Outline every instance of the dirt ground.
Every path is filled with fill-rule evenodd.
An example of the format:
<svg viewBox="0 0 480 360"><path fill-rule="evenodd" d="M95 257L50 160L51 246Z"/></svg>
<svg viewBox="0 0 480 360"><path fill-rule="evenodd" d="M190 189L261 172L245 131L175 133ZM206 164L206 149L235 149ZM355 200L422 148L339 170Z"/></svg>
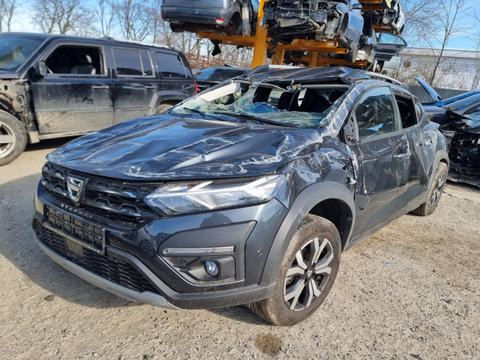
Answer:
<svg viewBox="0 0 480 360"><path fill-rule="evenodd" d="M224 359L236 358L361 359L479 359L480 350L480 190L449 184L434 215L424 218L410 215L404 216L343 255L339 276L325 304L307 321L292 327L272 327L261 321L245 307L208 311L175 311L131 303L95 287L64 270L44 255L32 240L31 220L33 195L46 154L63 142L51 141L30 147L22 156L11 164L0 169L0 359L193 359L197 358Z"/></svg>

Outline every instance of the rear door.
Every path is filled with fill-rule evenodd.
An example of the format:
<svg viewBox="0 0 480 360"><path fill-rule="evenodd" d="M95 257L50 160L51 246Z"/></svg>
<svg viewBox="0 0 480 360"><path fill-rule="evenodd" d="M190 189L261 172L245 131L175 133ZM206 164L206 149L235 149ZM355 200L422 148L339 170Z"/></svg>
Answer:
<svg viewBox="0 0 480 360"><path fill-rule="evenodd" d="M195 93L195 86L192 73L185 58L176 52L157 50L155 53L155 57L157 66L157 70L162 80L162 92L166 100L170 97L177 100L187 98Z"/></svg>
<svg viewBox="0 0 480 360"><path fill-rule="evenodd" d="M112 51L115 67L114 115L114 123L118 123L126 120L144 116L152 113L152 100L157 92L159 82L154 71L152 59L149 51L145 49L124 47L113 47Z"/></svg>
<svg viewBox="0 0 480 360"><path fill-rule="evenodd" d="M112 112L112 80L106 68L103 47L93 44L60 42L55 44L52 48L41 60L45 61L48 73L44 78L37 81L33 81L31 85L33 96L34 109L38 123L38 128L41 135L65 133L79 134L101 129L112 124L113 117Z"/></svg>
<svg viewBox="0 0 480 360"><path fill-rule="evenodd" d="M400 36L389 33L378 33L377 36L377 45L375 59L379 61L389 61L395 56L399 56L401 50L403 50L407 45L406 41Z"/></svg>
<svg viewBox="0 0 480 360"><path fill-rule="evenodd" d="M359 172L357 180L355 200L357 208L357 217L354 232L355 236L360 236L392 218L403 209L402 196L407 190L410 177L411 161L412 156L408 139L401 129L400 117L394 96L388 87L377 87L364 94L353 110L352 115L358 129L358 142L350 145L351 149L355 153L359 163Z"/></svg>

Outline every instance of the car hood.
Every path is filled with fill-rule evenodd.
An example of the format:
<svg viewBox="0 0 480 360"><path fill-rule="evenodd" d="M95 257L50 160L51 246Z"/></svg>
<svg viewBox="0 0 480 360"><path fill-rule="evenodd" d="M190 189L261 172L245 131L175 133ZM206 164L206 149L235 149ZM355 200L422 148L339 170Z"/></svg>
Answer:
<svg viewBox="0 0 480 360"><path fill-rule="evenodd" d="M122 179L151 180L160 180L252 176L273 173L283 164L303 154L316 150L322 142L322 132L310 129L283 128L276 126L190 118L176 117L167 113L166 115L132 120L116 125L107 129L78 138L48 155L47 160L60 166L81 172Z"/></svg>

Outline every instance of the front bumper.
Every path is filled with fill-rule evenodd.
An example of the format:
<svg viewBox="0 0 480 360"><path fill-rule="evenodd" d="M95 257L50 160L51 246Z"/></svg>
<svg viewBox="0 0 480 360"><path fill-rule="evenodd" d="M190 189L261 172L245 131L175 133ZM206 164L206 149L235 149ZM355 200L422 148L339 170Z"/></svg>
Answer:
<svg viewBox="0 0 480 360"><path fill-rule="evenodd" d="M85 280L113 293L133 301L171 308L217 308L244 304L267 297L273 290L274 284L260 285L264 266L274 237L287 212L284 206L276 200L260 205L201 214L156 219L137 226L117 224L107 218L89 217L85 211L71 206L46 191L40 183L35 200L35 214L33 220L36 240L44 252L56 262ZM101 227L105 234L105 246L101 253L84 248L78 253L70 251L72 237L55 230L47 220L46 207L59 211L66 216ZM164 254L179 250L206 249L235 249L223 258L215 252L198 255L194 262L200 263L210 256L228 264L227 276L219 281L194 276L198 270L187 273L181 258L167 259ZM97 220L106 221L100 225Z"/></svg>
<svg viewBox="0 0 480 360"><path fill-rule="evenodd" d="M163 297L152 292L139 292L117 284L111 281L105 279L93 273L86 270L53 251L41 242L36 234L34 234L34 239L42 251L54 261L74 274L98 287L131 301L150 304L166 308L179 309L170 303Z"/></svg>

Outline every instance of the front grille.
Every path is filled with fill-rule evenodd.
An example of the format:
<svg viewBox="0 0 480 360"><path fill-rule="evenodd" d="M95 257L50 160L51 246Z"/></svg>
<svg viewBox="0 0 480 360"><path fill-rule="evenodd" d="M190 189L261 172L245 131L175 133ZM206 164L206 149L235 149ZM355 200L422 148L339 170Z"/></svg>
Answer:
<svg viewBox="0 0 480 360"><path fill-rule="evenodd" d="M75 254L71 254L67 249L64 237L54 232L43 227L38 220L34 220L33 227L40 241L56 253L68 259L72 262L93 273L105 279L120 285L139 292L150 291L148 292L159 293L152 284L132 265L128 262L118 259L108 255L101 255L87 248L83 248L82 255Z"/></svg>
<svg viewBox="0 0 480 360"><path fill-rule="evenodd" d="M155 183L149 183L125 181L78 173L47 162L42 169L42 184L48 192L57 197L62 198L62 201L74 206L74 202L69 197L67 185L67 177L72 176L82 179L84 182L84 190L80 197L79 206L88 209L97 215L101 215L119 219L140 222L151 219L158 216L144 201L144 197L156 189L160 185Z"/></svg>

